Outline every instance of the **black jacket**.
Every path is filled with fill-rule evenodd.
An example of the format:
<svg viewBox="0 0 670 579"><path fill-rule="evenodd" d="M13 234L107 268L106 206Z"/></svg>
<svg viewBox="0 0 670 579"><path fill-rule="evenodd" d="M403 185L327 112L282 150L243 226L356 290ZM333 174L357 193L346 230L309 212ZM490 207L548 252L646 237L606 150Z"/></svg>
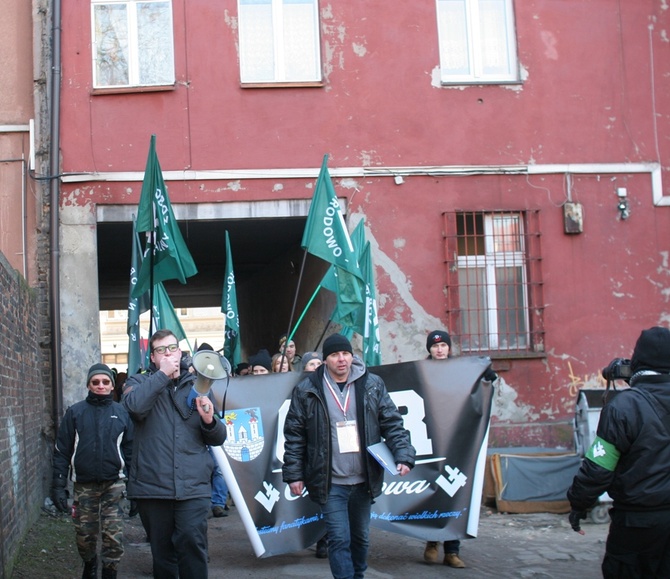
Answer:
<svg viewBox="0 0 670 579"><path fill-rule="evenodd" d="M614 470L609 470L586 457L568 492L568 498L573 509L584 510L591 507L602 493L607 491L616 509L634 511L670 509L670 375L633 376L631 383L634 387L622 391L602 409L596 435L615 447L621 455Z"/></svg>
<svg viewBox="0 0 670 579"><path fill-rule="evenodd" d="M133 424L124 406L112 400L112 395L102 396L89 392L86 399L75 404L68 408L62 420L58 431L53 458L54 478L60 477L67 478L69 469L73 482L85 483L109 481L126 478L126 470L131 460L133 431Z"/></svg>
<svg viewBox="0 0 670 579"><path fill-rule="evenodd" d="M326 503L331 483L331 446L330 423L323 388L323 374L326 368L325 364L301 380L294 389L284 428L285 443L284 450L283 481L287 483L303 481L312 500L322 505ZM367 451L367 447L380 441L383 436L396 461L406 463L410 468L414 466L415 449L411 446L408 431L404 428L402 418L390 397L381 378L368 372L363 367L364 371L361 377L355 380L357 423L362 450L365 456L366 477L372 499L381 494L384 470ZM355 358L354 364L363 364Z"/></svg>

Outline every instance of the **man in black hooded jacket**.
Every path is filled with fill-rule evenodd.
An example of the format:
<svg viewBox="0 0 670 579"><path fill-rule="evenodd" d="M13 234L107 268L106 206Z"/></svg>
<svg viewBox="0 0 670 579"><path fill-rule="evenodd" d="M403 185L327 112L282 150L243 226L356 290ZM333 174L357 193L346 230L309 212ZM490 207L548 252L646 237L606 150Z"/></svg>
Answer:
<svg viewBox="0 0 670 579"><path fill-rule="evenodd" d="M568 498L571 505L570 522L574 530L583 534L579 521L586 517L586 510L594 505L600 495L606 491L613 500L613 507L610 511L611 522L602 569L604 578L670 578L670 329L655 327L643 331L637 341L631 361L630 389L623 390L602 409L595 439L568 491Z"/></svg>
<svg viewBox="0 0 670 579"><path fill-rule="evenodd" d="M415 453L399 412L389 395L381 377L369 373L361 360L353 355L351 343L341 334L332 334L323 344L323 365L305 376L295 387L284 426L285 444L283 480L288 483L293 495L302 495L306 488L310 499L322 506L329 541L328 556L332 574L336 579L361 579L367 567L371 503L382 493L384 470L366 450L371 445L380 442L383 437L393 455L396 468L400 476L406 475L414 465Z"/></svg>

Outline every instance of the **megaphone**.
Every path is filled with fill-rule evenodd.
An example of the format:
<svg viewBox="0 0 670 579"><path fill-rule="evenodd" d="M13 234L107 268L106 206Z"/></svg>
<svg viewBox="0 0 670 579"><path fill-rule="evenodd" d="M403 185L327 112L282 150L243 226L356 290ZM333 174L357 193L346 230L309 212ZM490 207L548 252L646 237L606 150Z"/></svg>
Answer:
<svg viewBox="0 0 670 579"><path fill-rule="evenodd" d="M231 366L227 359L216 352L205 350L201 350L194 354L192 360L192 365L196 372L197 378L194 387L199 395L207 395L211 389L211 385L214 380L222 379L231 374Z"/></svg>

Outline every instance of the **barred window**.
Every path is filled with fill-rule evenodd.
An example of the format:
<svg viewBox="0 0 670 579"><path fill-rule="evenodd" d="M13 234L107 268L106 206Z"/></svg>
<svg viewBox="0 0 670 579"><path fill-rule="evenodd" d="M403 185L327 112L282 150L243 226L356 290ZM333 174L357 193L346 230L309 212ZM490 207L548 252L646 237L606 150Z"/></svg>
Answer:
<svg viewBox="0 0 670 579"><path fill-rule="evenodd" d="M540 272L540 252L539 213L535 211L525 212L498 211L494 212L456 212L444 214L447 258L449 328L456 338L462 352L499 351L513 353L543 352L542 315L543 311Z"/></svg>

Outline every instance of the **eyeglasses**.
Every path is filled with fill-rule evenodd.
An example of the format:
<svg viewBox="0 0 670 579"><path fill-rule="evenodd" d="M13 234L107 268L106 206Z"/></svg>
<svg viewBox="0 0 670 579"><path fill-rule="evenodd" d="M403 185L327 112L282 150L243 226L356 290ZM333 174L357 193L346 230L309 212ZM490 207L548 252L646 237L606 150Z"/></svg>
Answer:
<svg viewBox="0 0 670 579"><path fill-rule="evenodd" d="M109 386L111 384L111 380L109 379L92 379L89 383L93 386L97 386L101 384L105 386Z"/></svg>
<svg viewBox="0 0 670 579"><path fill-rule="evenodd" d="M164 354L167 352L165 351L173 352L177 351L179 349L179 345L177 344L171 344L167 346L161 346L155 347L152 351L157 353L160 354Z"/></svg>

